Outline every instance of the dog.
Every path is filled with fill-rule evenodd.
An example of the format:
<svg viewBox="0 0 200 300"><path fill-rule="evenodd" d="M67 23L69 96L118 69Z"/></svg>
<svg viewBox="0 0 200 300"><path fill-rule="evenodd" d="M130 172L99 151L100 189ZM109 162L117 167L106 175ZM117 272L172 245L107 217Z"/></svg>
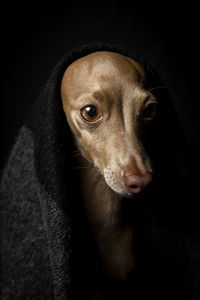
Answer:
<svg viewBox="0 0 200 300"><path fill-rule="evenodd" d="M157 110L157 99L146 87L146 74L142 66L133 59L114 52L104 51L97 51L78 59L67 68L63 76L61 86L61 94L63 109L72 132L76 146L81 155L77 157L80 169L81 192L83 196L85 214L90 225L92 235L96 243L100 258L107 273L110 277L122 281L126 280L136 263L133 249L134 237L134 227L125 222L121 210L121 202L123 198L134 198L141 194L152 181L153 177L153 168L151 160L145 149L146 130L155 117Z"/></svg>

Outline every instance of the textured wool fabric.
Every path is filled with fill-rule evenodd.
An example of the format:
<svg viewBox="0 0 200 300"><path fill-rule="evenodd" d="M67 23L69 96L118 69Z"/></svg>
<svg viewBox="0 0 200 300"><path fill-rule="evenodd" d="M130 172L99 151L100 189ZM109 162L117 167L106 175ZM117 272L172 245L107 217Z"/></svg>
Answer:
<svg viewBox="0 0 200 300"><path fill-rule="evenodd" d="M200 299L200 243L198 221L194 198L191 192L190 170L188 166L189 156L184 134L170 100L169 95L160 78L151 66L137 54L126 51L115 46L96 45L82 47L67 55L56 65L47 83L32 108L20 131L2 174L0 195L1 199L1 299L132 299L144 299L154 297L154 299ZM156 170L154 184L144 195L135 199L122 199L122 209L135 227L136 235L134 248L137 262L135 269L126 283L116 283L109 280L101 268L95 248L85 221L83 212L77 172L74 168L73 155L75 148L62 106L60 91L62 77L68 65L77 59L97 50L114 51L131 57L140 63L146 71L148 79L147 84L157 98L161 98L158 119L151 129L147 149L155 165Z"/></svg>

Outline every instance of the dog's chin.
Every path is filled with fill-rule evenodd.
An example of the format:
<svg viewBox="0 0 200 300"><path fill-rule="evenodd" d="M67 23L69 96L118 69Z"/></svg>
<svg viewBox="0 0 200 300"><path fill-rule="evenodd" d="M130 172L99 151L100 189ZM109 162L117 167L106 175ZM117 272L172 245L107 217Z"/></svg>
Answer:
<svg viewBox="0 0 200 300"><path fill-rule="evenodd" d="M123 197L126 198L137 198L138 196L138 194L128 193L126 193L126 195L125 193Z"/></svg>
<svg viewBox="0 0 200 300"><path fill-rule="evenodd" d="M120 191L111 187L112 186L108 186L112 189L112 191L119 195L122 198L134 199L136 200L141 198L148 192L149 188L147 185L147 188L146 188L139 193L129 193L129 192L125 190L121 191L123 190Z"/></svg>
<svg viewBox="0 0 200 300"><path fill-rule="evenodd" d="M143 194L143 192L142 192L139 194L130 193L127 191L120 188L112 187L112 186L107 184L111 190L115 193L120 197L123 198L138 198L140 194Z"/></svg>
<svg viewBox="0 0 200 300"><path fill-rule="evenodd" d="M123 198L134 199L136 200L142 197L145 193L145 191L143 191L141 192L136 194L132 193L124 193L122 196Z"/></svg>

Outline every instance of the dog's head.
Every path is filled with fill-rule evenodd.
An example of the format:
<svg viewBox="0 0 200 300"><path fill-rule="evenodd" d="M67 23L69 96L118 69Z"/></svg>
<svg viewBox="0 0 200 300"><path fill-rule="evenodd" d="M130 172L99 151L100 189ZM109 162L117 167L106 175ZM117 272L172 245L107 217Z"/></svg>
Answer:
<svg viewBox="0 0 200 300"><path fill-rule="evenodd" d="M137 62L132 59L113 52L99 51L88 55L77 60L70 65L66 70L62 79L61 92L63 106L67 120L72 131L77 145L83 155L103 176L108 186L116 192L124 196L131 196L140 193L152 181L152 165L149 157L145 149L146 131L156 114L157 100L153 95L146 87L146 74L143 68Z"/></svg>

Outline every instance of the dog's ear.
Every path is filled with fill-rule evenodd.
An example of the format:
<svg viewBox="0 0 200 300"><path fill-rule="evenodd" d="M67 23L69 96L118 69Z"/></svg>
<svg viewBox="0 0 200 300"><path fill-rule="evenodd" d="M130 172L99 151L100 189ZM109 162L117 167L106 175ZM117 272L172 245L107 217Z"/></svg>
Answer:
<svg viewBox="0 0 200 300"><path fill-rule="evenodd" d="M195 165L189 143L178 113L172 100L167 90L159 89L152 91L158 102L158 109L156 117L153 122L149 125L147 137L148 138L147 147L147 151L153 163L155 170L155 185L160 196L157 203L163 212L163 218L171 218L174 214L174 220L178 220L182 219L182 224L187 224L188 228L198 220L196 205L196 195L195 191L197 185L195 181L196 176L195 175Z"/></svg>
<svg viewBox="0 0 200 300"><path fill-rule="evenodd" d="M156 117L149 125L148 132L148 140L147 147L149 147L150 155L152 158L154 160L161 163L165 170L169 169L169 173L173 163L174 167L178 163L182 164L187 162L190 156L189 147L184 129L181 123L180 118L177 112L174 104L167 90L163 88L158 88L152 92L157 100L158 101Z"/></svg>

